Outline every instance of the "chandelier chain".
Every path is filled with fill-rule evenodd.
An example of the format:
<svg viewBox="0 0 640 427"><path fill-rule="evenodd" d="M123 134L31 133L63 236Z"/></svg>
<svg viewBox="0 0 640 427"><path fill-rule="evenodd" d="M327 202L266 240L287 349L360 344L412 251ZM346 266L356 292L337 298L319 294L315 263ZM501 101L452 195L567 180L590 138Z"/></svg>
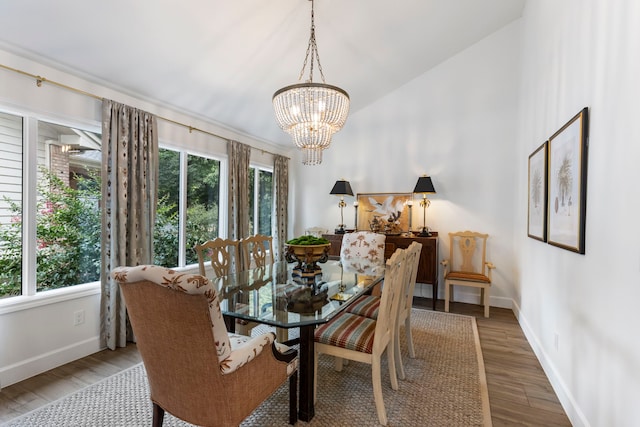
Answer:
<svg viewBox="0 0 640 427"><path fill-rule="evenodd" d="M309 58L311 55L309 78L308 82L311 83L313 82L313 78L314 58L315 57L321 77L323 83L326 83L322 68L320 61L317 45L315 34L314 6L314 0L311 0L312 5L311 10L311 24L310 37L305 57L301 71L298 80L302 80Z"/></svg>

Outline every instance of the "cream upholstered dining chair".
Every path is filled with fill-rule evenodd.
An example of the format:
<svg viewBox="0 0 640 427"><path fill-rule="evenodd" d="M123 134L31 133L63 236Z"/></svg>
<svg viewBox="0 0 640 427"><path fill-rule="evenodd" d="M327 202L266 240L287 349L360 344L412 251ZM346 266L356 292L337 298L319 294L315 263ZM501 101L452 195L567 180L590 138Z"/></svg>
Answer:
<svg viewBox="0 0 640 427"><path fill-rule="evenodd" d="M237 272L237 268L232 268L233 263L239 263L239 241L219 238L207 241L201 244L197 244L194 248L197 254L199 262L199 273L204 276L206 275L206 265L208 261L212 269L217 277L225 276L229 274Z"/></svg>
<svg viewBox="0 0 640 427"><path fill-rule="evenodd" d="M459 232L449 233L450 241L450 257L440 263L444 266L445 296L445 311L449 312L450 301L454 300L452 286L457 285L481 288L481 300L484 305L484 316L489 318L489 293L492 282L491 270L496 266L486 260L486 246L489 235L472 231L463 231Z"/></svg>
<svg viewBox="0 0 640 427"><path fill-rule="evenodd" d="M260 234L256 234L256 235L245 238L240 241L240 245L242 249L243 257L243 268L247 269L253 267L263 267L272 262L274 253L273 248L273 237Z"/></svg>
<svg viewBox="0 0 640 427"><path fill-rule="evenodd" d="M289 378L290 398L289 423L294 424L297 419L297 351L275 342L273 332L251 338L227 332L219 304L218 292L209 280L200 275L182 273L159 266L143 265L134 267L117 267L110 275L120 284L137 344L147 375L153 408L153 426L161 426L165 411L189 423L204 426L237 426Z"/></svg>
<svg viewBox="0 0 640 427"><path fill-rule="evenodd" d="M405 379L406 377L404 370L400 345L400 331L403 324L405 333L409 356L411 358L415 358L415 352L411 330L411 311L413 303L413 298L422 247L421 243L414 241L407 249L401 290L399 306L395 323L393 338L397 374L400 379ZM363 295L347 308L347 312L371 318L376 319L379 313L380 297L372 295Z"/></svg>
<svg viewBox="0 0 640 427"><path fill-rule="evenodd" d="M346 312L342 312L328 322L317 328L314 334L315 347L314 374L316 378L314 382L314 400L317 395L317 381L318 359L321 353L337 357L370 364L372 368L372 380L374 399L379 423L387 426L387 416L382 394L381 359L386 349L392 389L398 390L398 382L396 373L392 337L400 299L400 290L403 279L406 251L402 249L397 249L387 262L385 272L385 284L382 290L379 311L377 319L373 319Z"/></svg>
<svg viewBox="0 0 640 427"><path fill-rule="evenodd" d="M357 231L359 232L348 233L344 234L341 245L340 252L340 260L343 266L356 270L358 269L369 270L377 266L384 268L385 262L385 245L386 235L365 231Z"/></svg>

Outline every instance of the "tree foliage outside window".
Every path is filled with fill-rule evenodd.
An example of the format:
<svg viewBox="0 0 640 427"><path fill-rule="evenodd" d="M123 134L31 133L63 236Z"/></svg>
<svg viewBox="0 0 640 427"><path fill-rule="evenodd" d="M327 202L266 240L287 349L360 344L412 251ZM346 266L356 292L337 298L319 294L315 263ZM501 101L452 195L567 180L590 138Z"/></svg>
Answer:
<svg viewBox="0 0 640 427"><path fill-rule="evenodd" d="M100 192L99 179L76 176L78 189L71 188L60 179L45 168L40 168L41 178L38 184L39 197L37 202L36 221L36 292L45 291L99 280L100 262L100 212L99 208ZM17 295L21 294L22 246L22 209L19 204L9 201L14 217L11 223L0 226L0 241L3 249L0 255L0 297Z"/></svg>
<svg viewBox="0 0 640 427"><path fill-rule="evenodd" d="M272 235L272 223L271 225L273 199L272 195L273 191L272 172L256 168L250 168L249 173L249 214L250 228L253 232L269 236Z"/></svg>
<svg viewBox="0 0 640 427"><path fill-rule="evenodd" d="M100 279L101 221L101 179L98 171L72 176L74 189L44 167L40 171L36 219L37 292L96 281ZM219 237L220 183L220 164L218 160L187 154L187 204L185 218L186 264L197 263L197 255L193 249L196 244ZM154 234L154 263L167 267L179 267L180 197L180 152L161 149L157 213ZM22 205L5 196L4 200L10 207L12 218L10 223L0 225L0 298L22 294ZM257 194L253 179L251 183L251 204L258 203L258 232L271 235L272 173L251 168L251 172L258 171ZM251 209L252 222L254 214Z"/></svg>
<svg viewBox="0 0 640 427"><path fill-rule="evenodd" d="M198 262L197 255L194 249L195 245L219 236L219 208L220 162L217 160L189 154L187 158L187 192L186 196L187 200L185 229L186 255L186 265ZM180 152L165 149L161 149L159 166L161 171L160 175L158 195L159 199L154 238L154 262L165 267L175 267L179 265L179 195L181 178L180 171Z"/></svg>

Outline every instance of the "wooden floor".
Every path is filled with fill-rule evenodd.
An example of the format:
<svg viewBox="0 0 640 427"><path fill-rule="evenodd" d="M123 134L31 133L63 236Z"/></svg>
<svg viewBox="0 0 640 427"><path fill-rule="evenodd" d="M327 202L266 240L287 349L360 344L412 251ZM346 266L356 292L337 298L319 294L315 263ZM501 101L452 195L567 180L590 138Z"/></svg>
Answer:
<svg viewBox="0 0 640 427"><path fill-rule="evenodd" d="M491 316L488 320L483 317L483 310L481 306L452 302L451 312L476 316L487 377L493 427L512 426L567 426L571 425L539 363L532 351L512 311L507 309L491 308ZM135 345L131 344L125 348L115 351L105 350L5 388L0 391L0 423L4 422L114 374L141 361ZM415 298L414 306L431 308L431 299ZM438 301L437 310L443 310L443 301Z"/></svg>

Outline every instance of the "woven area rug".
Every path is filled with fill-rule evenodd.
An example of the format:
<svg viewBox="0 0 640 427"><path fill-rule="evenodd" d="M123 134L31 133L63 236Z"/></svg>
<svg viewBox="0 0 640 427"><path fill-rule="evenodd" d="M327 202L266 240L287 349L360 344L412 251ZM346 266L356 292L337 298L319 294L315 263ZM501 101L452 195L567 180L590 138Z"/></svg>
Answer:
<svg viewBox="0 0 640 427"><path fill-rule="evenodd" d="M445 313L412 309L412 328L416 353L416 359L407 358L403 333L402 343L403 358L407 379L399 381L399 390L392 391L385 356L383 364L383 394L390 426L492 426L484 367L475 318ZM32 412L17 418L2 425L7 427L88 426L150 426L152 416L144 366L140 364ZM378 422L373 397L370 365L350 361L341 372L334 372L332 358L323 354L319 362L318 385L318 398L315 417L310 423L298 421L297 426L378 426ZM242 427L255 426L288 426L288 382L268 399L242 423ZM190 425L166 413L164 427L182 427Z"/></svg>

